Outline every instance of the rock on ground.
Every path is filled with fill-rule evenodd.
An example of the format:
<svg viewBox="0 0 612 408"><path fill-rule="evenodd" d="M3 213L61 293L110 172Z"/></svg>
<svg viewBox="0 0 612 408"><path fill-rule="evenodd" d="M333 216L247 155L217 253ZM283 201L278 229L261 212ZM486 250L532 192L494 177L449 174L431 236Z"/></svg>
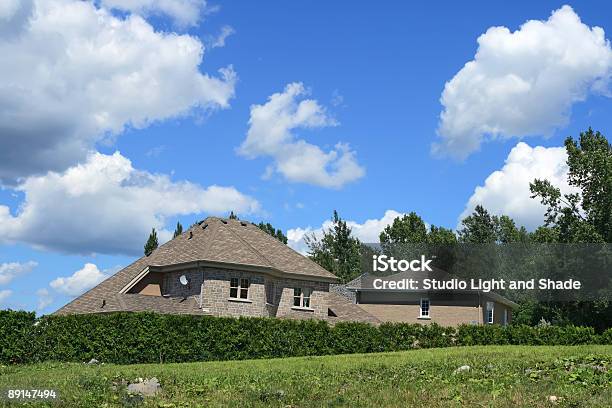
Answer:
<svg viewBox="0 0 612 408"><path fill-rule="evenodd" d="M154 377L150 379L145 379L138 382L129 384L127 388L129 393L139 394L145 396L152 396L156 394L161 391L161 386L157 378Z"/></svg>

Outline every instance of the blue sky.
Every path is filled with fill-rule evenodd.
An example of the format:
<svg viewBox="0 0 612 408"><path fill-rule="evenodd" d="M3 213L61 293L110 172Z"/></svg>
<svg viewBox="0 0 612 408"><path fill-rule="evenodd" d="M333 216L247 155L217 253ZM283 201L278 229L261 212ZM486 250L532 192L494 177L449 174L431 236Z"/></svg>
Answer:
<svg viewBox="0 0 612 408"><path fill-rule="evenodd" d="M538 224L543 210L525 194L532 177L548 177L565 191L562 140L591 126L605 133L610 126L609 80L611 69L609 6L605 2L571 3L571 9L560 2L386 2L374 4L363 2L204 2L193 0L172 0L177 7L169 11L155 0L138 0L129 10L114 0L75 5L69 0L53 0L44 5L35 0L0 7L1 100L0 133L0 215L0 306L48 313L137 257L153 225L166 237L179 219L186 226L208 215L223 215L233 208L245 219L268 222L289 232L292 247L304 251L303 233L320 229L334 209L351 222L358 237L369 242L396 215L414 210L429 223L453 228L478 203L497 213L506 213L531 229Z"/></svg>

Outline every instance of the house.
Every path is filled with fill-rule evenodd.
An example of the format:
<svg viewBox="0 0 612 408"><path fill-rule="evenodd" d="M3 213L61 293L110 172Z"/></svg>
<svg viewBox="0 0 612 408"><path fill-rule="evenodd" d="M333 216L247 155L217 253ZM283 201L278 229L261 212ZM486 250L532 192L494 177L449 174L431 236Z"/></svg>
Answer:
<svg viewBox="0 0 612 408"><path fill-rule="evenodd" d="M430 295L428 304L415 294L373 293L368 289L368 279L363 277L346 285L338 285L336 276L247 221L209 217L153 251L149 256L144 256L55 312L59 315L124 311L149 311L172 314L269 317L300 319L323 319L333 323L340 321L358 321L376 324L387 321L433 321L443 324L482 322L478 317L483 300L476 306L466 304L468 298L450 297L445 304L436 296ZM500 307L496 305L493 310L494 322L501 322Z"/></svg>
<svg viewBox="0 0 612 408"><path fill-rule="evenodd" d="M383 322L399 322L429 324L434 322L443 326L456 326L462 324L495 324L506 325L512 320L512 309L517 308L517 304L498 294L490 291L463 289L441 290L429 290L417 289L413 290L381 288L380 281L376 284L375 280L382 277L365 274L346 284L343 290L344 294L363 310ZM384 278L386 286L396 287L398 283L411 279L421 282L427 279L439 282L452 281L452 277L440 269L434 268L432 272L401 272ZM393 281L396 285L388 285Z"/></svg>
<svg viewBox="0 0 612 408"><path fill-rule="evenodd" d="M338 281L334 275L261 230L254 224L243 221L209 217L158 248L150 255L141 258L58 310L55 314L86 313L100 313L116 311L153 311L163 313L196 314L222 316L288 317L327 319L329 304L329 285Z"/></svg>

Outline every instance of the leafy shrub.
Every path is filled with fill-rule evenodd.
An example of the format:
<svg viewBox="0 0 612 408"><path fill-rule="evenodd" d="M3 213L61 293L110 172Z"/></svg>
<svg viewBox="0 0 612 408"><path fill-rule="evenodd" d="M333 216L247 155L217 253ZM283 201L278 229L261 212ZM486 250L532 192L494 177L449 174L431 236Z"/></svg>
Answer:
<svg viewBox="0 0 612 408"><path fill-rule="evenodd" d="M32 346L32 337L30 334L36 320L34 312L3 310L0 313L0 362L5 363L23 363L31 360Z"/></svg>
<svg viewBox="0 0 612 408"><path fill-rule="evenodd" d="M425 325L401 323L385 323L377 327L366 323L342 322L332 326L322 320L292 320L244 317L240 318L119 312L118 313L35 317L34 313L13 311L0 311L0 364L15 364L46 361L61 361L82 362L95 358L100 361L122 364L224 360L392 351L420 348L498 344L549 345L612 344L612 328L598 336L591 327L561 326L539 326L513 325L505 327L497 325L463 325L456 328L443 327L436 324Z"/></svg>

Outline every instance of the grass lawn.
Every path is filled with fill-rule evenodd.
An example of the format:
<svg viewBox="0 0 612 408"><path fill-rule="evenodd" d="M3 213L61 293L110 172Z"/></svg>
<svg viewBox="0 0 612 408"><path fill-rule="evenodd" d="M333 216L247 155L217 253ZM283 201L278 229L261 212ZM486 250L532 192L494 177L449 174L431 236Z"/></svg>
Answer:
<svg viewBox="0 0 612 408"><path fill-rule="evenodd" d="M157 407L227 406L330 407L340 406L361 407L514 407L518 406L541 407L612 407L612 346L486 346L419 350L391 353L239 361L127 366L48 363L28 366L1 366L0 371L0 388L56 388L62 399L61 406L88 407L136 406ZM162 393L154 397L129 396L124 383L139 378L157 377L162 385ZM456 368L469 364L470 371L455 373ZM550 402L547 396L557 396L557 402Z"/></svg>

